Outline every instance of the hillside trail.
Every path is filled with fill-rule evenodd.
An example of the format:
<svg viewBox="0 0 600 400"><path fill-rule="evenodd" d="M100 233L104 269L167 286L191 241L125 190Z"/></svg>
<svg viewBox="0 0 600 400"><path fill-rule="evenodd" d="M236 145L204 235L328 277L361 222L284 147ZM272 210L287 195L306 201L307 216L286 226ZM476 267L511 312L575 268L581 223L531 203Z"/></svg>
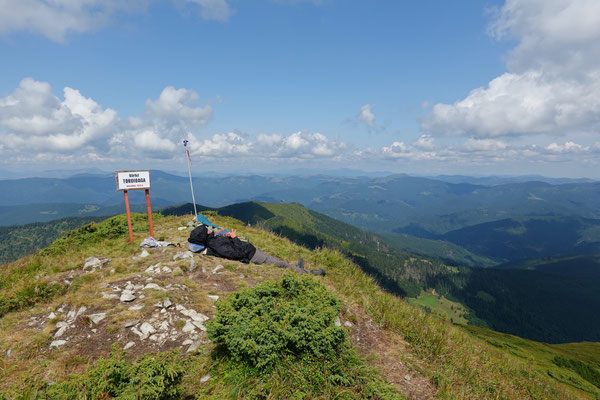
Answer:
<svg viewBox="0 0 600 400"><path fill-rule="evenodd" d="M10 375L36 374L49 381L61 380L70 374L83 372L90 362L108 355L114 343L119 343L131 360L145 354L179 348L183 354L193 354L198 351L210 351L212 346L203 323L214 316L215 301L243 288L252 287L259 283L280 278L287 271L272 266L248 264L191 253L184 248L166 247L141 251L133 257L109 257L103 254L90 254L82 260L79 268L58 274L55 279L70 287L76 282L85 282L77 291L69 291L49 304L41 305L29 310L4 316L0 347L7 349L0 360L0 382L9 383L15 379L7 379ZM373 367L404 396L411 399L434 399L437 390L429 379L402 361L410 357L407 344L399 333L384 329L376 323L357 305L345 304L343 311L336 323L345 328L353 345L366 360ZM156 234L170 241L185 243L190 231L173 227L158 227ZM0 391L5 387L0 383Z"/></svg>

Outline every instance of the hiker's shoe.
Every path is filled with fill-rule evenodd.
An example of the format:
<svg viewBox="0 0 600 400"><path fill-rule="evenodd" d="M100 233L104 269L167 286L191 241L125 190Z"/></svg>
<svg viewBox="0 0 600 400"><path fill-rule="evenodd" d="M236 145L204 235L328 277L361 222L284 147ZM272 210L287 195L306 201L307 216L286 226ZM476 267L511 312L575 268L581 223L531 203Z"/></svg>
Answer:
<svg viewBox="0 0 600 400"><path fill-rule="evenodd" d="M326 274L326 273L325 269L319 269L317 270L311 270L310 273L314 275L321 276L325 276Z"/></svg>

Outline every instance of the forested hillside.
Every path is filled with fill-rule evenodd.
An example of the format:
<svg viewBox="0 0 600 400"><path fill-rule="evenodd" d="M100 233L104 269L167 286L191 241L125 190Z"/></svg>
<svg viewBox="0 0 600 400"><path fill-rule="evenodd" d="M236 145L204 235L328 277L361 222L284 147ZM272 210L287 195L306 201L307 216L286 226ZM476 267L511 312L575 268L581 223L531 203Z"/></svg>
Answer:
<svg viewBox="0 0 600 400"><path fill-rule="evenodd" d="M87 224L104 220L108 217L96 216L98 217L70 217L56 220L44 223L35 223L19 226L0 226L0 265L13 261L37 251L49 245L66 232Z"/></svg>
<svg viewBox="0 0 600 400"><path fill-rule="evenodd" d="M594 310L600 306L600 294L597 290L598 282L576 277L568 277L527 270L496 270L450 265L440 260L416 255L397 249L376 234L369 233L319 213L309 210L298 204L279 204L248 202L216 209L222 215L232 216L247 223L263 227L311 248L328 247L338 249L376 278L384 288L400 296L417 297L424 291L434 288L437 294L464 305L468 311L463 317L470 323L536 340L554 343L585 340L600 341L600 333L596 328L600 323L600 316ZM178 208L165 209L165 213L176 213L190 209L190 205Z"/></svg>

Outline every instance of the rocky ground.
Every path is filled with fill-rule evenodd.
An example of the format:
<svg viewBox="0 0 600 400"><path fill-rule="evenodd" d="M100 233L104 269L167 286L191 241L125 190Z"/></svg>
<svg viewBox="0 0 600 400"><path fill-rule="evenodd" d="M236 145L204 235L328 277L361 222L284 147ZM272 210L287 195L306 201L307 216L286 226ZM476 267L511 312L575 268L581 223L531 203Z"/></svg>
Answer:
<svg viewBox="0 0 600 400"><path fill-rule="evenodd" d="M80 260L79 267L60 274L55 280L69 288L73 284L81 284L80 290L70 291L53 303L38 307L11 317L14 322L5 325L8 329L3 333L4 363L20 360L22 368L35 364L46 365L43 376L50 381L74 372L81 372L89 362L108 354L113 344L119 343L129 358L134 359L143 354L179 348L183 354L210 349L210 343L204 323L213 316L216 300L245 287L251 287L262 281L278 278L284 271L271 266L251 265L190 252L184 247L165 247L154 249L141 249L137 255L117 258L102 254L90 254ZM362 354L402 393L411 398L432 399L436 390L427 378L406 367L400 354L405 344L399 335L386 331L371 320L356 306L348 305L336 323L348 330L352 341ZM191 227L178 227L161 233L174 243L185 243Z"/></svg>

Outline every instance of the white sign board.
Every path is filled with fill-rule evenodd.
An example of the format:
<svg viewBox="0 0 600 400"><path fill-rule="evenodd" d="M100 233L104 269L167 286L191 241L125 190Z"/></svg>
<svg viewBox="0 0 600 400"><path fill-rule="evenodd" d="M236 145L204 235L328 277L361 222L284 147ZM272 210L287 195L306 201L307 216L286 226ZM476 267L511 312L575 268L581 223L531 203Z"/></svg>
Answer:
<svg viewBox="0 0 600 400"><path fill-rule="evenodd" d="M146 170L141 171L116 171L117 190L137 190L150 189L150 171Z"/></svg>

